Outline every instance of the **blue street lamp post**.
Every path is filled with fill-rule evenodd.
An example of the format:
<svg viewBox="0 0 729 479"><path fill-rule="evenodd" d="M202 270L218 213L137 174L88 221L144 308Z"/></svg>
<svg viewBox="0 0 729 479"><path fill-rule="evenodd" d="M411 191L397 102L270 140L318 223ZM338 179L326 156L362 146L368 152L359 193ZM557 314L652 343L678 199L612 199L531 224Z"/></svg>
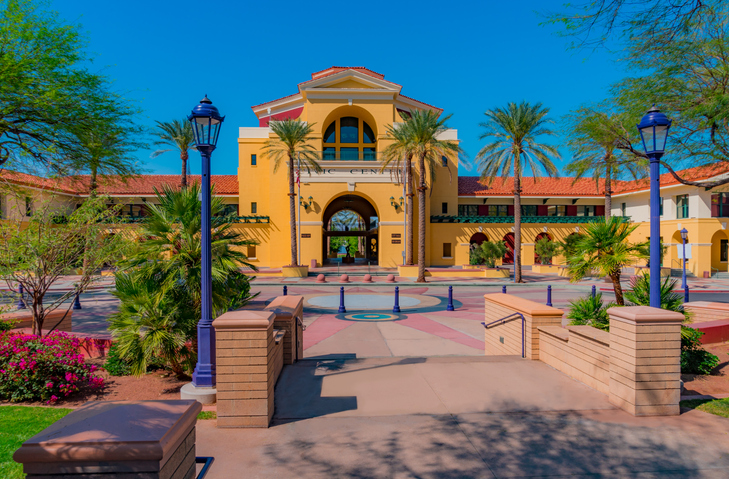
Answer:
<svg viewBox="0 0 729 479"><path fill-rule="evenodd" d="M682 264L683 262L682 279L684 291L684 303L689 303L689 291L687 282L686 269L686 264L687 260L686 257L686 244L688 236L688 232L684 227L680 232L682 240L683 246L683 257Z"/></svg>
<svg viewBox="0 0 729 479"><path fill-rule="evenodd" d="M221 125L224 119L206 95L188 117L193 130L196 146L202 157L201 192L201 249L201 317L197 327L198 337L198 355L197 362L192 379L193 386L200 388L214 388L216 384L215 359L215 334L212 324L212 285L211 246L211 200L210 157L216 146Z"/></svg>
<svg viewBox="0 0 729 479"><path fill-rule="evenodd" d="M660 273L661 263L659 201L660 203L660 159L664 153L669 130L672 123L654 104L637 125L645 151L650 161L650 289L650 307L661 308L660 293Z"/></svg>

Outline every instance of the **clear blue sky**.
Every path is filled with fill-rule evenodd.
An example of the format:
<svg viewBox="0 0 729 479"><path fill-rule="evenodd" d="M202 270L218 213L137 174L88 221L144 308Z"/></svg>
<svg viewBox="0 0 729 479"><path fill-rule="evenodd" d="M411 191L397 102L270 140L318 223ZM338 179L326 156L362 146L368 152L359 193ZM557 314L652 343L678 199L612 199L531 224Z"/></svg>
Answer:
<svg viewBox="0 0 729 479"><path fill-rule="evenodd" d="M505 2L491 0L476 2L339 2L324 4L283 1L201 1L129 0L122 2L102 2L98 0L54 0L52 5L66 21L81 23L89 42L88 50L96 56L92 68L109 75L118 91L124 92L143 109L142 123L152 127L155 121L184 117L206 92L226 118L213 160L213 174L237 174L237 134L239 126L258 126L250 106L295 93L297 83L310 79L310 73L333 66L365 66L386 76L387 80L403 85L402 93L453 113L450 126L458 129L463 147L472 159L479 149L479 124L486 109L504 105L507 101L540 101L550 108L555 119L586 102L600 101L607 96L610 84L625 76L624 68L605 52L578 52L567 50L567 40L556 36L552 26L541 26L537 10L560 7L562 0ZM151 161L148 150L138 153L150 171L165 174L180 173L179 155L171 152ZM191 155L193 174L200 171L199 154ZM568 159L569 151L561 149L563 155ZM563 139L553 140L559 146Z"/></svg>

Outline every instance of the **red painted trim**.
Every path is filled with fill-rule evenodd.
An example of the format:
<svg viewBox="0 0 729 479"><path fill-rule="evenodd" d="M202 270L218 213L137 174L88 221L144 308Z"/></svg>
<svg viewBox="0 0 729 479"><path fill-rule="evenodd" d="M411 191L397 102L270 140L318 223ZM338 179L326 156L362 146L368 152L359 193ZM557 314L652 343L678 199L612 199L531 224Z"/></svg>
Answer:
<svg viewBox="0 0 729 479"><path fill-rule="evenodd" d="M299 117L303 111L303 107L302 107L280 113L269 116L259 118L259 127L265 127L269 126L269 121L272 117L275 120L295 119Z"/></svg>

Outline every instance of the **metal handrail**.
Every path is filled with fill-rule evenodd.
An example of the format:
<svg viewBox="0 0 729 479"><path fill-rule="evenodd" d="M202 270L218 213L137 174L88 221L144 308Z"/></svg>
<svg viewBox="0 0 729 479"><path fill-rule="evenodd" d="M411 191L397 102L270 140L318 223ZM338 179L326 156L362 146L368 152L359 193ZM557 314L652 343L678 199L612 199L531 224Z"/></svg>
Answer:
<svg viewBox="0 0 729 479"><path fill-rule="evenodd" d="M198 464L204 464L201 470L195 479L203 479L206 475L208 471L214 460L214 457L196 457L194 461Z"/></svg>
<svg viewBox="0 0 729 479"><path fill-rule="evenodd" d="M498 323L502 324L506 322L518 318L516 317L521 317L522 321L522 358L525 358L525 319L522 313L515 312L505 317L487 324L484 322L480 323L486 328L490 328L489 327Z"/></svg>

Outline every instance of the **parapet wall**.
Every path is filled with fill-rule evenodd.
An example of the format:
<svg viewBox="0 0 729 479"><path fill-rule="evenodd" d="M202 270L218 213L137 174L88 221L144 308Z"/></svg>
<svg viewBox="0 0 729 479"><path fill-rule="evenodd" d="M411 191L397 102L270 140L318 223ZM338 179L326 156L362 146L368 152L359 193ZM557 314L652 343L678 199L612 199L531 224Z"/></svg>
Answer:
<svg viewBox="0 0 729 479"><path fill-rule="evenodd" d="M608 310L610 318L610 333L587 326L575 326L561 327L561 311L508 295L495 295L485 295L486 317L485 325L518 312L524 315L524 332L527 358L539 359L560 371L609 396L610 403L636 416L679 415L680 381L681 324L684 318L682 314L650 307L615 307ZM487 327L485 351L486 355L503 354L521 354L521 318Z"/></svg>

